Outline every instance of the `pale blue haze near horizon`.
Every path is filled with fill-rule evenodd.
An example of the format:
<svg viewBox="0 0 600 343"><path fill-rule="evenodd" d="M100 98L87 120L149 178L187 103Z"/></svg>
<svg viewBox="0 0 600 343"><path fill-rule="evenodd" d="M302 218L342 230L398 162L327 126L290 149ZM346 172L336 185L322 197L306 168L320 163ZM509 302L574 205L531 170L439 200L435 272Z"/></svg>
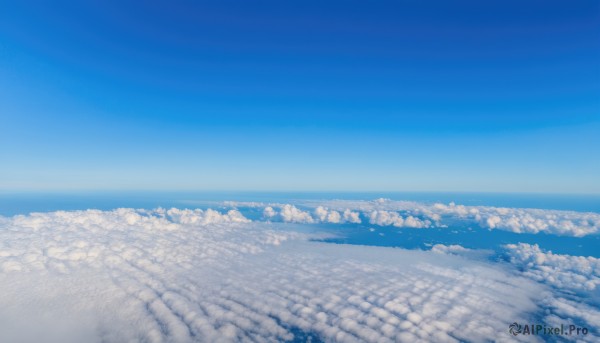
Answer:
<svg viewBox="0 0 600 343"><path fill-rule="evenodd" d="M521 1L329 2L171 2L162 4L121 1L84 2L0 1L0 191L170 190L427 191L472 191L566 193L600 193L600 4L596 1Z"/></svg>

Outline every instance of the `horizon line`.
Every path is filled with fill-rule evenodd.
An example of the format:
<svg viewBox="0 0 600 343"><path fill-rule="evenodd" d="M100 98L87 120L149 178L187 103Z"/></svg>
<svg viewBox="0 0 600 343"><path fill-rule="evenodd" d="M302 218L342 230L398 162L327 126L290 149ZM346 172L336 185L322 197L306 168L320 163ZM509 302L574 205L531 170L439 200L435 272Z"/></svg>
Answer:
<svg viewBox="0 0 600 343"><path fill-rule="evenodd" d="M542 191L508 191L486 190L479 191L465 190L305 190L283 189L272 190L266 189L244 190L210 189L48 189L44 190L34 189L0 189L0 194L45 194L50 195L59 194L106 193L104 194L113 193L111 194L119 193L123 194L128 193L299 193L303 194L318 193L342 193L352 194L361 193L365 194L374 193L427 193L450 194L502 194L525 195L567 195L590 196L600 196L600 192L564 192Z"/></svg>

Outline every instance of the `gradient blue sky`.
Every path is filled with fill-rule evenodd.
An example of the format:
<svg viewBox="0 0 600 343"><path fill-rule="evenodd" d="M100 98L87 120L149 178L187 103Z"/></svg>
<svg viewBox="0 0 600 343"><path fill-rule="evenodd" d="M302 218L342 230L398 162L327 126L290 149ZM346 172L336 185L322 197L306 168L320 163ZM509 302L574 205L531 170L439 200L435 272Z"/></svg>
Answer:
<svg viewBox="0 0 600 343"><path fill-rule="evenodd" d="M496 191L600 193L600 2L596 1L198 1L0 1L0 190L206 190L355 190Z"/></svg>

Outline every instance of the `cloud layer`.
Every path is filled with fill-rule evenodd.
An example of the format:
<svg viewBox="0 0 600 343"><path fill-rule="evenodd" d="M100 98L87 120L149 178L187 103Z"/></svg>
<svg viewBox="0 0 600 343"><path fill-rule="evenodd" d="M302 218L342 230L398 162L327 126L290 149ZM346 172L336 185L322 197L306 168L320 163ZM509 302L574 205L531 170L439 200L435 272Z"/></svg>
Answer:
<svg viewBox="0 0 600 343"><path fill-rule="evenodd" d="M476 224L486 229L497 229L519 233L544 233L579 237L600 233L600 213L537 209L492 207L488 206L466 206L453 203L445 204L438 203L428 204L406 201L394 201L386 199L378 199L373 201L349 200L303 201L298 204L306 208L303 221L292 217L284 217L284 221L309 223L314 222L337 222L317 214L316 218L310 215L310 209L323 208L330 212L342 212L351 211L356 221L344 220L338 222L361 222L361 218L375 225L416 228L445 227L457 221ZM278 208L297 207L289 204L269 204L271 209ZM245 203L234 203L239 206ZM261 206L257 202L253 206Z"/></svg>
<svg viewBox="0 0 600 343"><path fill-rule="evenodd" d="M538 245L533 245L522 243L517 244L510 244L505 246L509 257L512 263L515 264L523 270L524 274L536 280L545 282L561 289L584 290L593 291L596 287L600 285L600 259L591 257L563 255L542 251Z"/></svg>
<svg viewBox="0 0 600 343"><path fill-rule="evenodd" d="M322 206L317 206L314 210L312 214L308 211L302 210L291 204L276 204L264 207L263 214L264 218L271 220L274 219L289 223L331 223L335 224L346 223L354 223L359 224L362 222L359 213L347 209L340 211L330 210ZM255 208L255 203L251 205ZM236 205L240 205L238 202Z"/></svg>
<svg viewBox="0 0 600 343"><path fill-rule="evenodd" d="M311 242L307 234L291 231L285 224L250 221L235 210L224 213L211 210L145 210L120 209L112 211L93 211L57 212L0 219L0 340L75 342L101 342L142 341L146 342L241 341L272 342L285 340L317 338L335 342L445 342L498 340L515 341L506 333L509 322L529 320L539 309L537 304L545 290L544 286L496 266L455 256L428 252L376 247L352 246ZM354 215L330 207L311 214L293 207L283 207L273 214L291 222L338 222L355 220Z"/></svg>

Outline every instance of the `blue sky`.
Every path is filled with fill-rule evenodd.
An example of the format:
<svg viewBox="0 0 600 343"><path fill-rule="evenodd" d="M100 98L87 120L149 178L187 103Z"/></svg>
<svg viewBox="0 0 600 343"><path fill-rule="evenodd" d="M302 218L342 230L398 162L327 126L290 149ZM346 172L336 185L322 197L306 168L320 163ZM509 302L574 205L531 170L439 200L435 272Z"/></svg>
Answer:
<svg viewBox="0 0 600 343"><path fill-rule="evenodd" d="M199 1L145 2L115 1L0 1L0 190L353 190L496 191L600 193L600 4L596 1L385 1L365 2L343 1Z"/></svg>

